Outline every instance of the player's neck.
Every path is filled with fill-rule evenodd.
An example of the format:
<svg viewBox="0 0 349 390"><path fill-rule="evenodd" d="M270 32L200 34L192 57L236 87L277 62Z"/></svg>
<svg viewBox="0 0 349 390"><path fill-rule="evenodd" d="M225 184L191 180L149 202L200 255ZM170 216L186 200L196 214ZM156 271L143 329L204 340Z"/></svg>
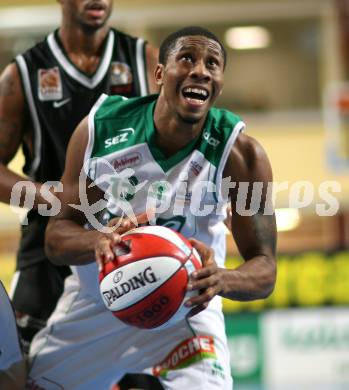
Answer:
<svg viewBox="0 0 349 390"><path fill-rule="evenodd" d="M156 131L156 136L155 140L157 145L162 151L167 158L176 153L200 135L202 131L204 123L204 118L202 121L195 123L187 123L180 118L176 118L172 115L168 116L163 112L155 110L154 117L154 123Z"/></svg>
<svg viewBox="0 0 349 390"><path fill-rule="evenodd" d="M76 27L72 28L62 26L59 30L59 34L61 41L68 56L75 66L82 71L88 74L93 74L98 67L103 50L103 43L110 29L106 26L100 29L90 33Z"/></svg>
<svg viewBox="0 0 349 390"><path fill-rule="evenodd" d="M68 55L97 55L101 54L102 44L107 35L109 31L109 27L105 26L99 29L92 32L88 32L76 26L73 28L69 26L62 25L59 30L59 35L63 45Z"/></svg>

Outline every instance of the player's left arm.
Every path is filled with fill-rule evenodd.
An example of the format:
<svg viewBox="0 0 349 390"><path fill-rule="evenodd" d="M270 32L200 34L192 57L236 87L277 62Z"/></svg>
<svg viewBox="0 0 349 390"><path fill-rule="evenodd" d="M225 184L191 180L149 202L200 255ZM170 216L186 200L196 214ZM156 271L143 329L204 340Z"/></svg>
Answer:
<svg viewBox="0 0 349 390"><path fill-rule="evenodd" d="M146 64L148 84L149 93L158 93L159 91L159 87L156 83L155 78L155 70L157 66L158 62L159 49L148 44L146 46Z"/></svg>
<svg viewBox="0 0 349 390"><path fill-rule="evenodd" d="M244 134L240 134L229 156L224 172L224 177L231 177L231 181L238 184L230 190L231 206L231 229L233 236L244 262L240 267L233 269L220 270L222 281L222 288L220 295L231 299L243 301L266 298L272 293L276 280L276 224L271 195L272 175L272 169L266 153L260 144L254 139ZM248 183L247 199L241 199L241 187L239 183ZM257 186L261 186L261 196L253 197L253 191L258 191ZM251 215L246 215L245 209L251 210ZM254 188L256 182L258 185Z"/></svg>
<svg viewBox="0 0 349 390"><path fill-rule="evenodd" d="M218 268L215 262L213 250L202 243L193 241L193 245L198 249L203 261L203 268L194 272L191 277L188 289L201 290L200 295L189 300L188 305L198 307L201 311L216 294L234 300L245 301L266 298L273 291L276 279L276 263L275 259L276 241L276 228L275 217L268 189L272 182L272 171L268 157L257 141L241 133L228 158L224 172L224 177L230 177L232 182L237 183L236 187L230 190L231 206L231 230L238 248L244 260L243 264L235 269L228 269ZM257 205L250 204L252 197L252 186L256 181L262 184L262 195ZM249 183L249 188L245 202L238 197L239 186L241 182ZM249 216L244 214L243 210L250 207L254 208L254 214Z"/></svg>

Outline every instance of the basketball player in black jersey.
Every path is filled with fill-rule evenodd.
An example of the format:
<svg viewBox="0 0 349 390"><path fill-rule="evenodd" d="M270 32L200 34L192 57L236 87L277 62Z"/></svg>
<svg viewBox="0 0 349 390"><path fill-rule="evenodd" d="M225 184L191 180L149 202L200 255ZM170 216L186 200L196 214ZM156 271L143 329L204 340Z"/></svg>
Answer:
<svg viewBox="0 0 349 390"><path fill-rule="evenodd" d="M157 49L148 45L141 39L135 38L108 27L107 22L112 9L112 0L58 0L62 10L62 25L43 41L17 57L4 71L0 80L0 201L10 204L12 188L18 188L22 206L26 197L34 195L34 208L28 212L28 224L22 227L22 235L17 258L17 267L12 286L12 298L24 347L28 347L33 335L42 327L53 310L62 291L64 278L70 273L67 267L55 267L46 258L43 247L45 229L48 217L41 216L37 209L40 204L50 206L47 194L54 190L42 184L48 181L59 181L63 171L67 144L74 129L102 93L123 95L128 97L144 95L157 90L153 78L153 71L157 62ZM8 169L7 165L22 145L25 156L24 178ZM26 181L27 186L14 187L20 181Z"/></svg>

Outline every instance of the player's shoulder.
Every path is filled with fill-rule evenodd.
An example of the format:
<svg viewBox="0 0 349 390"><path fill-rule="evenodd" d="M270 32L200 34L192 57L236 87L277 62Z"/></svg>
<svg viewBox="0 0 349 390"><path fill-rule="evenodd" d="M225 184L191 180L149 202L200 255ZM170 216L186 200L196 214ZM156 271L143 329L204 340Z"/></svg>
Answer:
<svg viewBox="0 0 349 390"><path fill-rule="evenodd" d="M109 29L113 32L115 37L120 40L131 41L137 42L140 38L129 34L125 32L118 29L113 28Z"/></svg>
<svg viewBox="0 0 349 390"><path fill-rule="evenodd" d="M114 95L110 96L106 95L103 95L101 103L99 104L95 114L95 121L108 120L118 118L126 118L144 115L145 112L151 103L155 102L157 95L151 95L143 97L139 97L129 98L119 95Z"/></svg>
<svg viewBox="0 0 349 390"><path fill-rule="evenodd" d="M231 127L243 122L240 116L234 113L233 112L223 108L212 107L210 110L210 115L213 120L213 124L218 128L222 128Z"/></svg>
<svg viewBox="0 0 349 390"><path fill-rule="evenodd" d="M254 172L256 168L262 169L265 167L269 167L269 161L266 153L264 149L258 141L254 138L243 133L240 133L237 138L229 154L227 161L226 168L226 174L229 176L232 171L243 180L247 180L251 172Z"/></svg>
<svg viewBox="0 0 349 390"><path fill-rule="evenodd" d="M227 144L231 138L235 138L237 134L244 130L245 124L242 120L240 116L226 109L218 108L214 107L210 109L206 128L215 139L217 139L222 146Z"/></svg>
<svg viewBox="0 0 349 390"><path fill-rule="evenodd" d="M39 59L43 59L48 55L50 54L48 42L47 41L48 37L45 37L45 38L35 44L27 49L19 55L23 57L28 60L29 59L34 59L32 60Z"/></svg>

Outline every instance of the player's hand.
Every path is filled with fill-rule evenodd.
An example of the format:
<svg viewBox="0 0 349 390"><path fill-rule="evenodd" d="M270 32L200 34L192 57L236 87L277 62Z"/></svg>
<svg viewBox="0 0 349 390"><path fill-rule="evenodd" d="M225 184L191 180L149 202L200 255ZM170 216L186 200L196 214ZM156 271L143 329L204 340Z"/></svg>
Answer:
<svg viewBox="0 0 349 390"><path fill-rule="evenodd" d="M103 268L104 264L114 259L115 255L112 249L121 242L121 235L130 230L136 227L149 221L149 213L142 213L137 215L136 216L136 222L132 222L129 218L119 218L117 217L110 220L107 226L113 228L112 232L106 233L99 233L95 246L95 256L99 271Z"/></svg>
<svg viewBox="0 0 349 390"><path fill-rule="evenodd" d="M188 285L188 290L199 290L199 295L191 298L186 303L186 305L193 308L188 315L193 316L206 308L211 300L223 290L223 283L220 271L214 259L214 254L213 250L201 242L194 239L190 239L191 244L198 252L202 261L202 268L193 272L190 277Z"/></svg>

